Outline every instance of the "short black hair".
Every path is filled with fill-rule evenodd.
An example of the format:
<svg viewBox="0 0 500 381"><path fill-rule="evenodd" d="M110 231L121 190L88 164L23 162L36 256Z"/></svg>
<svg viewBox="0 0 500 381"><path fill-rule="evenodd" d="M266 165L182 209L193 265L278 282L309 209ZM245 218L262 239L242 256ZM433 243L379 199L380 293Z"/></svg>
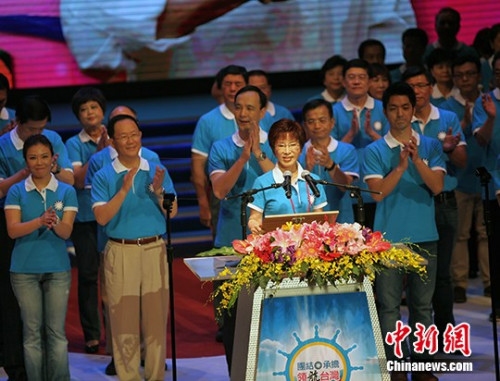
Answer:
<svg viewBox="0 0 500 381"><path fill-rule="evenodd" d="M384 92L382 99L383 107L386 111L390 98L393 96L407 96L413 108L416 104L416 98L415 93L411 86L404 82L396 82L398 83L391 84Z"/></svg>
<svg viewBox="0 0 500 381"><path fill-rule="evenodd" d="M500 34L500 23L495 23L489 30L489 41L492 42L493 42L498 34Z"/></svg>
<svg viewBox="0 0 500 381"><path fill-rule="evenodd" d="M51 112L48 103L42 98L38 95L29 95L24 97L17 103L16 110L16 119L21 123L25 123L29 120L36 121L40 121L47 118L47 121L51 121Z"/></svg>
<svg viewBox="0 0 500 381"><path fill-rule="evenodd" d="M224 78L228 75L239 75L243 76L244 79L246 84L248 83L248 73L245 67L236 65L229 65L223 68L217 73L216 78L218 88L221 88Z"/></svg>
<svg viewBox="0 0 500 381"><path fill-rule="evenodd" d="M8 94L10 88L8 78L4 75L0 73L0 90L6 90Z"/></svg>
<svg viewBox="0 0 500 381"><path fill-rule="evenodd" d="M77 119L79 120L79 110L82 105L90 101L94 101L98 103L102 110L104 115L106 108L106 99L103 94L99 89L92 87L83 87L77 91L74 95L72 99L72 110Z"/></svg>
<svg viewBox="0 0 500 381"><path fill-rule="evenodd" d="M391 79L389 70L386 65L384 65L377 63L372 63L371 65L370 63L372 75L371 78L374 78L380 75L380 76L385 77L390 81Z"/></svg>
<svg viewBox="0 0 500 381"><path fill-rule="evenodd" d="M318 108L319 107L323 106L327 108L330 118L334 117L333 116L333 108L331 103L323 99L319 98L318 99L314 99L309 101L303 106L302 111L302 117L305 122L305 120L306 114L310 111Z"/></svg>
<svg viewBox="0 0 500 381"><path fill-rule="evenodd" d="M353 59L348 61L345 65L343 69L343 76L345 77L348 70L352 68L360 68L365 69L369 77L372 77L372 73L371 68L369 63L362 59Z"/></svg>
<svg viewBox="0 0 500 381"><path fill-rule="evenodd" d="M435 17L435 19L436 23L438 19L442 14L447 13L449 13L453 15L458 25L460 25L461 20L461 16L459 12L455 9L451 7L444 7L439 10Z"/></svg>
<svg viewBox="0 0 500 381"><path fill-rule="evenodd" d="M115 116L108 121L107 130L107 132L110 137L110 138L114 138L115 126L117 122L124 120L130 120L134 122L140 130L140 127L138 121L133 117L129 115L121 114Z"/></svg>
<svg viewBox="0 0 500 381"><path fill-rule="evenodd" d="M402 35L402 40L400 40L404 43L405 38L410 38L414 39L419 42L421 46L426 47L429 41L426 31L420 28L409 28L404 31Z"/></svg>
<svg viewBox="0 0 500 381"><path fill-rule="evenodd" d="M336 67L341 66L343 71L345 66L348 62L343 56L339 55L333 55L327 59L321 68L321 72L322 80L324 80L327 72L332 69Z"/></svg>
<svg viewBox="0 0 500 381"><path fill-rule="evenodd" d="M248 79L253 76L262 76L266 78L266 80L268 83L268 84L272 83L270 81L269 75L263 70L259 69L255 69L255 70L248 71L247 74Z"/></svg>
<svg viewBox="0 0 500 381"><path fill-rule="evenodd" d="M497 60L498 61L500 58L500 52L498 52L494 54L492 61L492 67L494 71L494 68Z"/></svg>
<svg viewBox="0 0 500 381"><path fill-rule="evenodd" d="M456 55L451 51L441 48L436 48L429 54L426 60L426 63L429 70L430 70L436 65L440 64L447 63L450 65L456 57Z"/></svg>
<svg viewBox="0 0 500 381"><path fill-rule="evenodd" d="M431 74L430 73L425 67L420 65L421 66L412 66L408 67L402 75L402 81L406 81L411 78L416 76L423 75L424 75L429 83L432 83L433 79Z"/></svg>
<svg viewBox="0 0 500 381"><path fill-rule="evenodd" d="M362 41L358 48L358 58L363 59L365 49L370 46L377 46L381 47L383 55L384 60L385 60L386 54L386 49L384 45L380 40L372 39L368 39L363 41Z"/></svg>
<svg viewBox="0 0 500 381"><path fill-rule="evenodd" d="M246 85L237 92L234 98L236 102L236 100L239 95L246 92L255 92L257 93L259 97L260 109L264 109L267 105L267 101L268 101L266 96L258 87L251 85Z"/></svg>
<svg viewBox="0 0 500 381"><path fill-rule="evenodd" d="M477 56L469 54L469 55L458 56L452 63L451 66L452 73L453 73L456 66L460 66L465 64L466 63L471 63L475 65L479 74L481 71L481 64L480 60Z"/></svg>
<svg viewBox="0 0 500 381"><path fill-rule="evenodd" d="M24 143L23 150L23 156L26 161L27 152L29 148L35 145L40 144L41 144L49 148L52 156L54 155L54 152L53 147L51 143L47 137L41 134L35 134L37 135L32 135L27 138Z"/></svg>

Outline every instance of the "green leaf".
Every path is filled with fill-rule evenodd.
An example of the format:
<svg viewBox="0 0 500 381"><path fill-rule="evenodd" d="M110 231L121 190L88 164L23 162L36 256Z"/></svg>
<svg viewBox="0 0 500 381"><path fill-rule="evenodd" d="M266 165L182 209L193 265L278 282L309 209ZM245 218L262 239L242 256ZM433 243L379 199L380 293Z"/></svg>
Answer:
<svg viewBox="0 0 500 381"><path fill-rule="evenodd" d="M213 248L213 249L196 254L196 257L205 257L220 256L241 255L235 251L233 247L223 247L219 248Z"/></svg>

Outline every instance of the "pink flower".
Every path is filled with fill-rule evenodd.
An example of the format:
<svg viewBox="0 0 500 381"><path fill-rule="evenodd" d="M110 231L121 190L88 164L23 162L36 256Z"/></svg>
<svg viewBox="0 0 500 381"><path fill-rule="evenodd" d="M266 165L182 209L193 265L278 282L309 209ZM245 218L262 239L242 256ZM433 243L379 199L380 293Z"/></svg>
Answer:
<svg viewBox="0 0 500 381"><path fill-rule="evenodd" d="M391 245L391 243L387 241L384 240L383 237L382 233L378 231L372 233L367 243L367 247L366 249L370 252L377 252L384 251L390 249Z"/></svg>

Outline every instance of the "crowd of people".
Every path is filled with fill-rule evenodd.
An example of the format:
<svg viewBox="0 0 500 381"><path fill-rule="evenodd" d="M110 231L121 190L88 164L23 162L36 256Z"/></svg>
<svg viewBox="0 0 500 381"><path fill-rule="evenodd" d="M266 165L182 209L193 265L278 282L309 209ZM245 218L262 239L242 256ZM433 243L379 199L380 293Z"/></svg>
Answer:
<svg viewBox="0 0 500 381"><path fill-rule="evenodd" d="M483 222L483 204L490 209L494 244L499 247L500 226L500 23L488 29L489 50L470 47L456 39L461 17L453 8L444 8L435 16L438 39L430 45L425 31L412 27L401 36L405 63L391 71L384 65L385 51L382 41L366 40L360 44L357 58L349 59L336 55L327 59L321 70L324 91L304 102L301 125L288 109L271 101L270 77L263 71L232 65L220 69L211 92L220 104L200 117L193 135L191 174L199 205L201 223L212 229L215 247L228 246L245 233L262 234L266 215L339 210L337 221L350 223L361 219L367 227L384 232L391 242L409 240L417 245L426 262L428 281L389 268L377 277L376 288L379 318L383 336L393 331L400 316L401 296L405 290L411 326L435 324L441 334L438 349L443 350L443 331L454 321L453 304L466 302L469 270L469 241L472 226L476 235L478 263L486 297L491 295L487 229ZM164 193L175 194L173 182L156 153L141 146L141 130L136 111L125 105L113 109L105 125L106 99L99 89L84 86L73 95L71 108L82 130L64 143L57 133L45 128L51 117L50 107L41 97L32 95L21 98L13 111L5 107L10 87L9 79L0 73L0 270L0 358L10 380L69 380L67 341L64 329L71 275L65 240L72 239L76 253L80 318L87 353L98 353L101 338L98 294L100 278L106 330L106 349L113 357L105 372L125 380L139 380L141 362L146 380L163 380L165 371L168 276L164 241L166 212L176 216L177 201L166 211L162 202ZM240 199L226 199L251 188L262 188L289 180L288 188L274 188L256 194L248 206L248 218L242 229ZM352 199L343 186L312 188L305 179L308 174L314 179L348 185L353 184L378 194L362 193L363 214L358 199ZM230 369L235 314L218 321ZM430 353L416 353L406 344L402 353L416 362L432 360ZM475 172L482 166L492 175L487 194ZM438 380L431 372L412 373L412 380ZM408 380L405 372L392 372L391 380ZM387 359L394 359L392 348L386 347Z"/></svg>

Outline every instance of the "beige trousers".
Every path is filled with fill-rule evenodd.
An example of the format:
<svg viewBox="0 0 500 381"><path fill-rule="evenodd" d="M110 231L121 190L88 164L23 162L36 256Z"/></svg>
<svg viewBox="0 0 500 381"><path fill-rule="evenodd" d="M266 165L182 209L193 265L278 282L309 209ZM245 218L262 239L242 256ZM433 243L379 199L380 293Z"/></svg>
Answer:
<svg viewBox="0 0 500 381"><path fill-rule="evenodd" d="M452 256L451 268L454 286L467 288L469 269L469 258L468 241L470 237L470 231L473 223L477 236L477 252L480 274L484 287L490 286L489 272L488 251L488 244L486 230L484 223L483 208L483 204L481 194L473 194L455 191L458 214L458 225L457 229L456 242Z"/></svg>
<svg viewBox="0 0 500 381"><path fill-rule="evenodd" d="M135 245L129 245L108 241L105 251L104 263L105 287L107 296L115 365L119 379L123 381L137 381L142 380L139 371L141 354L140 339L142 331L145 346L144 351L145 359L144 376L145 380L163 380L165 371L166 343L166 329L168 314L168 270L166 258L166 248L163 239L153 243L141 246Z"/></svg>

